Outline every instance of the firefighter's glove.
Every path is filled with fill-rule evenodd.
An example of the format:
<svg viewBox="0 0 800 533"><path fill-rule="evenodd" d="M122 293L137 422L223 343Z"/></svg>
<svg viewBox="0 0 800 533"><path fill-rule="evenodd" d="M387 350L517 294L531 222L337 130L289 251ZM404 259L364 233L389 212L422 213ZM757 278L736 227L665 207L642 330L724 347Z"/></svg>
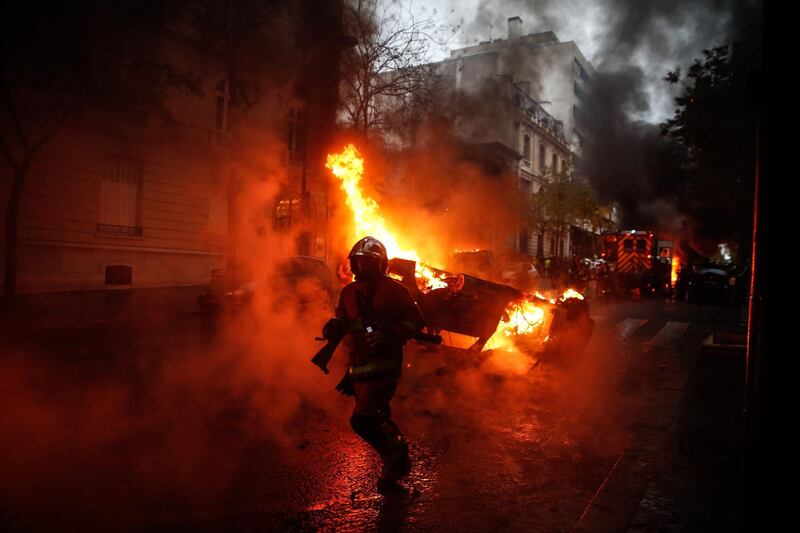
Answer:
<svg viewBox="0 0 800 533"><path fill-rule="evenodd" d="M355 392L354 384L349 372L346 372L342 379L335 388L335 390L346 396L354 396Z"/></svg>
<svg viewBox="0 0 800 533"><path fill-rule="evenodd" d="M331 339L339 337L343 337L347 332L347 328L345 323L343 320L336 318L332 318L323 326L322 331L322 337L326 339Z"/></svg>

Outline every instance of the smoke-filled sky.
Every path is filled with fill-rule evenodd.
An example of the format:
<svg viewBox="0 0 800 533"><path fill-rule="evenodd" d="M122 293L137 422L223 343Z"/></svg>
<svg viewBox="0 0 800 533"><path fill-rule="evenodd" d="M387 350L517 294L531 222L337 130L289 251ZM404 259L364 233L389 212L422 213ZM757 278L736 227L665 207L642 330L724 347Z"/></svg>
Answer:
<svg viewBox="0 0 800 533"><path fill-rule="evenodd" d="M685 69L705 49L727 43L733 38L741 38L746 31L746 26L759 16L760 2L753 0L430 0L423 2L415 0L410 3L410 10L419 18L429 18L458 28L457 32L448 34L449 45L431 48L432 58L437 61L447 56L451 50L491 39L505 38L507 34L507 18L515 16L522 17L524 34L553 30L561 41L574 41L585 56L598 70L615 71L639 67L642 77L635 81L647 97L645 106L630 107L631 118L653 122L661 122L673 114L673 95L663 79L666 72L680 66ZM382 0L392 4L398 0Z"/></svg>
<svg viewBox="0 0 800 533"><path fill-rule="evenodd" d="M741 42L754 51L758 48L762 3L756 0L428 0L380 0L387 6L417 20L431 20L450 29L439 34L447 44L431 46L431 60L442 60L452 50L492 39L507 39L507 19L518 15L523 21L523 35L552 30L562 42L573 41L595 68L584 124L589 137L595 141L587 146L580 160L580 173L585 176L599 201L618 205L621 227L647 227L689 242L694 249L710 256L718 242L734 238L729 214L724 216L719 210L720 198L713 190L692 198L684 197L685 179L663 163L667 160L680 161L681 155L669 156L671 144L660 132L660 125L675 114L674 97L685 91L686 71L708 49ZM667 73L678 68L684 73L679 83L671 84L664 80ZM744 101L729 112L745 117ZM742 184L740 193L746 196L748 188ZM557 95L543 94L544 99L555 99ZM739 176L730 183L743 183Z"/></svg>

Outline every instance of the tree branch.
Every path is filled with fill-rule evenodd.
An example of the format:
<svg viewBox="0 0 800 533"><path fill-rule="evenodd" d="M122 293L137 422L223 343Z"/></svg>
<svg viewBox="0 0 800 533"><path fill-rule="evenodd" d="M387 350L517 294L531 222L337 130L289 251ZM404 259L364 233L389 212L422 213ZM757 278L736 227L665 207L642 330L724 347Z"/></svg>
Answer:
<svg viewBox="0 0 800 533"><path fill-rule="evenodd" d="M16 174L21 169L20 165L15 159L1 133L0 135L0 151L3 155L9 165Z"/></svg>
<svg viewBox="0 0 800 533"><path fill-rule="evenodd" d="M57 120L55 125L48 131L36 142L31 146L30 151L31 155L34 153L55 136L62 128L74 110L78 107L79 103L76 101L66 107L60 118Z"/></svg>
<svg viewBox="0 0 800 533"><path fill-rule="evenodd" d="M6 110L12 121L18 138L25 152L29 151L29 145L19 116L16 111L11 90L8 86L3 76L0 80L2 80L2 92L4 93L6 101Z"/></svg>

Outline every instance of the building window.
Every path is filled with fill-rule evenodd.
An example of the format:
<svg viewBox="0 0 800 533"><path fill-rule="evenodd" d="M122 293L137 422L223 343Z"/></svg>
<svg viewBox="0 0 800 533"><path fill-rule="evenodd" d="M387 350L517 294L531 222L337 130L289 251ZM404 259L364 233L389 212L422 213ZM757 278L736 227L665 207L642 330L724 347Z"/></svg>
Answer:
<svg viewBox="0 0 800 533"><path fill-rule="evenodd" d="M125 156L106 154L104 164L104 173L101 186L98 227L98 232L112 235L133 236L140 236L142 232L139 222L143 168L142 161Z"/></svg>
<svg viewBox="0 0 800 533"><path fill-rule="evenodd" d="M526 229L520 229L518 247L518 251L527 254L529 245L530 237L530 232Z"/></svg>
<svg viewBox="0 0 800 533"><path fill-rule="evenodd" d="M273 227L277 230L289 229L295 221L299 220L302 215L302 199L298 196L292 197L284 197L278 200L276 203L273 215Z"/></svg>
<svg viewBox="0 0 800 533"><path fill-rule="evenodd" d="M526 162L530 163L531 157L531 137L526 134L523 138L523 158Z"/></svg>
<svg viewBox="0 0 800 533"><path fill-rule="evenodd" d="M228 116L230 97L228 80L222 80L217 83L215 92L216 96L216 104L215 129L222 131L228 131Z"/></svg>
<svg viewBox="0 0 800 533"><path fill-rule="evenodd" d="M546 167L545 156L545 148L544 144L540 144L539 147L539 167L540 171L544 172Z"/></svg>
<svg viewBox="0 0 800 533"><path fill-rule="evenodd" d="M583 91L578 84L576 80L573 83L573 90L574 94L579 100L583 100L585 97L585 95Z"/></svg>
<svg viewBox="0 0 800 533"><path fill-rule="evenodd" d="M575 72L576 76L580 78L583 82L590 83L591 79L588 74L580 63L577 58L574 58L574 62Z"/></svg>
<svg viewBox="0 0 800 533"><path fill-rule="evenodd" d="M552 153L552 170L553 174L556 174L558 170L558 157L556 153Z"/></svg>

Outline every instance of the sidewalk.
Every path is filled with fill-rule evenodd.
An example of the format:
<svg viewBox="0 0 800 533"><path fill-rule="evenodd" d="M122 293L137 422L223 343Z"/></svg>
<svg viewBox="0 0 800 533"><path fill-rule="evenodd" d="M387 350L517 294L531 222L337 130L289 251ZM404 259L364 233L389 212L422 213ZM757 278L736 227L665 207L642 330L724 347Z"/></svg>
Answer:
<svg viewBox="0 0 800 533"><path fill-rule="evenodd" d="M104 328L127 329L143 327L162 322L172 316L198 312L197 300L202 286L150 288L118 290L83 291L19 295L11 308L0 314L0 340L7 338L18 338L76 333L82 331L98 331Z"/></svg>
<svg viewBox="0 0 800 533"><path fill-rule="evenodd" d="M697 361L675 421L670 429L665 461L657 476L649 483L629 526L629 531L673 530L678 531L742 531L742 510L740 506L744 420L742 409L744 398L744 357L735 355L701 355Z"/></svg>
<svg viewBox="0 0 800 533"><path fill-rule="evenodd" d="M655 353L649 367L663 370L656 382L651 383L648 407L633 429L630 442L585 510L575 528L579 531L741 531L740 476L743 445L744 356L740 354L705 354L699 348L706 331L689 330L684 346L685 353ZM739 324L731 324L729 331L739 330Z"/></svg>

